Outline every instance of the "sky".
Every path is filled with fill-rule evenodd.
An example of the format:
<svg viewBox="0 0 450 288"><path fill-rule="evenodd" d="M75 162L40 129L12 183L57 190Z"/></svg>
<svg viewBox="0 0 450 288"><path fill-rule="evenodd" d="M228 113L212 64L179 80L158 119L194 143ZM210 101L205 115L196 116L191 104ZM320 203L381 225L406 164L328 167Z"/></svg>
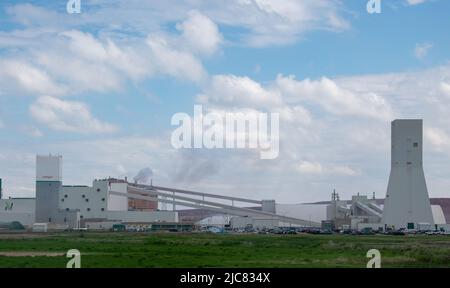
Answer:
<svg viewBox="0 0 450 288"><path fill-rule="evenodd" d="M153 184L256 199L275 199L281 203L296 203L328 200L334 188L345 199L357 193L385 197L390 167L390 121L400 118L420 118L424 120L424 167L430 197L450 197L450 35L449 0L381 0L381 13L367 13L367 0L231 0L225 1L179 0L81 0L81 13L68 14L65 0L47 1L39 0L29 1L1 0L0 5L0 172L6 197L34 197L35 154L61 154L64 158L64 183L68 185L89 185L96 178L135 176L143 167L152 169ZM261 159L255 149L176 149L171 145L172 115L180 112L192 115L195 104L202 104L206 112L222 111L256 113L280 113L280 153L276 159Z"/></svg>

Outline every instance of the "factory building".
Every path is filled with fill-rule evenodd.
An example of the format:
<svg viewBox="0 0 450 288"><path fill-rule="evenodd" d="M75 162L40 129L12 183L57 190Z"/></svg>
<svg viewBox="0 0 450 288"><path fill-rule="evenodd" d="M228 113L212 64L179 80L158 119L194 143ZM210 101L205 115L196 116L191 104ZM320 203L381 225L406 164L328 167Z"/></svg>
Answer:
<svg viewBox="0 0 450 288"><path fill-rule="evenodd" d="M301 219L277 215L275 200L255 200L176 189L131 183L118 179L97 179L93 181L92 186L72 185L63 185L62 156L46 155L37 155L36 160L36 198L20 199L2 199L0 203L6 207L4 211L0 211L0 223L10 223L16 221L37 231L46 231L54 229L77 229L81 228L98 229L109 229L119 224L125 227L152 228L152 224L159 228L183 226L194 222L180 223L179 214L175 209L176 205L184 207L201 208L214 213L221 213L250 219L254 217L257 222L263 219L270 219L276 226L281 221L303 225L308 222ZM262 205L257 209L251 209L235 206L234 202L248 202ZM158 202L172 204L173 211L158 211ZM205 200L207 198L231 201L231 205L213 201Z"/></svg>
<svg viewBox="0 0 450 288"><path fill-rule="evenodd" d="M16 221L20 222L23 226L31 226L35 221L35 198L12 198L8 199L0 199L0 223L10 223Z"/></svg>
<svg viewBox="0 0 450 288"><path fill-rule="evenodd" d="M422 120L396 120L392 122L391 171L388 184L386 199L378 199L357 193L351 200L340 200L338 193L333 192L331 201L303 204L280 204L272 200L258 200L199 192L129 182L125 179L95 179L91 186L63 185L62 157L52 155L36 156L36 198L24 198L0 199L0 225L16 221L29 227L36 223L36 229L59 229L72 228L109 229L117 225L129 225L142 228L151 225L174 227L181 223L198 223L207 226L218 219L233 228L244 228L250 226L257 229L268 229L286 226L320 227L323 221L337 229L347 227L360 230L365 228L380 229L398 229L402 228L417 229L421 227L437 228L438 226L450 231L450 198L429 199L423 170L422 149ZM172 211L158 211L158 203L171 204ZM175 209L182 206L182 210ZM2 183L0 179L0 192Z"/></svg>
<svg viewBox="0 0 450 288"><path fill-rule="evenodd" d="M157 203L157 198L143 201L138 209L129 209L128 188L128 183L122 180L112 179L94 180L92 186L73 185L73 186L63 185L62 168L62 156L46 155L37 155L36 160L36 198L23 198L1 199L0 204L4 209L0 211L0 223L6 223L17 221L23 225L30 227L37 222L36 227L46 225L51 229L76 229L88 226L96 227L97 223L106 223L104 227L108 227L108 223L141 223L146 224L158 222L178 223L178 213L174 211L156 211ZM143 206L150 209L142 209Z"/></svg>

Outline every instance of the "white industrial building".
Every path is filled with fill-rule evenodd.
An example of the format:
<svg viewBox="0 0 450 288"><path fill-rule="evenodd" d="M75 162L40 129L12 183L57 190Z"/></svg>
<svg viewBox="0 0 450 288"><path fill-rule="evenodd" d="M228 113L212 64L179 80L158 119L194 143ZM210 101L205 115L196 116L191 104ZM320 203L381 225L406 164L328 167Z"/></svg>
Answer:
<svg viewBox="0 0 450 288"><path fill-rule="evenodd" d="M91 186L63 186L62 156L38 155L36 159L36 198L8 199L0 199L0 224L16 221L30 228L35 223L47 223L50 228L75 228L108 229L118 223L141 225L160 223L172 224L189 222L207 226L212 224L217 225L222 221L223 226L229 224L233 228L244 228L250 225L255 228L274 228L282 226L297 226L320 227L322 221L333 221L335 229L347 226L357 230L368 226L374 229L390 227L394 229L417 227L425 224L432 226L450 224L450 198L429 199L424 175L422 157L422 120L394 120L392 125L391 172L388 185L386 199L375 199L374 195L370 198L364 195L356 195L347 201L340 200L337 193L333 193L331 201L306 204L279 204L272 200L258 200L133 183L126 180L110 179L94 180ZM158 211L158 203L171 204L172 211ZM176 210L177 207L190 207L184 210ZM0 178L0 196L2 182Z"/></svg>
<svg viewBox="0 0 450 288"><path fill-rule="evenodd" d="M18 199L14 198L9 199L0 199L0 223L8 223L16 221L20 222L23 226L31 226L35 221L35 198L20 198Z"/></svg>
<svg viewBox="0 0 450 288"><path fill-rule="evenodd" d="M99 222L140 223L166 222L170 223L178 222L178 213L174 211L128 211L128 183L114 179L94 180L92 186L62 186L62 157L50 155L43 156L38 155L36 159L36 198L0 199L0 205L5 208L0 211L0 223L6 223L16 221L25 226L31 227L35 223L48 223L50 228L66 229L68 228L75 229L86 226L86 223L92 222L92 226ZM111 191L115 192L114 196Z"/></svg>
<svg viewBox="0 0 450 288"><path fill-rule="evenodd" d="M172 224L180 223L178 213L175 209L176 205L184 207L201 208L221 214L225 214L250 219L271 219L276 227L281 220L285 223L294 223L298 225L319 225L319 223L313 223L297 218L276 214L276 205L274 200L256 200L169 188L129 183L125 180L109 179L94 180L92 186L82 186L78 185L68 186L63 184L62 156L44 155L38 155L36 159L36 198L22 199L2 199L0 203L6 210L0 210L0 223L6 223L16 221L25 226L36 228L35 230L68 229L88 228L93 229L109 229L115 224L119 223L139 226L165 223ZM158 202L172 204L173 211L160 211L156 209L137 209L137 207L157 207ZM235 202L259 204L258 209L252 209L235 206ZM142 203L153 203L157 205L142 205ZM232 201L224 205L223 201Z"/></svg>

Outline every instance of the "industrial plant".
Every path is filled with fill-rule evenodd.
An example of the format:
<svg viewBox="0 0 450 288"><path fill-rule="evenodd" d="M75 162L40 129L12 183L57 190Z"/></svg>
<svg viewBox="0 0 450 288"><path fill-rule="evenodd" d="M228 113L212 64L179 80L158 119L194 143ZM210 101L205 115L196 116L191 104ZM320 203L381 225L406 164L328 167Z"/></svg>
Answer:
<svg viewBox="0 0 450 288"><path fill-rule="evenodd" d="M422 155L423 149L422 120L393 120L391 130L391 170L385 199L376 199L375 195L354 195L351 200L341 200L337 192L333 191L330 201L305 204L280 204L272 200L263 200L251 199L171 188L145 184L125 179L106 178L93 180L92 186L63 185L63 157L59 155L36 155L36 198L12 198L0 200L0 228L22 227L37 232L44 232L54 230L87 230L124 231L165 230L188 231L210 227L226 228L232 231L245 229L262 230L277 229L283 227L298 227L327 230L351 230L360 231L366 229L381 231L405 229L412 230L431 230L450 231L450 198L429 198L424 174ZM0 197L2 183L0 178Z"/></svg>

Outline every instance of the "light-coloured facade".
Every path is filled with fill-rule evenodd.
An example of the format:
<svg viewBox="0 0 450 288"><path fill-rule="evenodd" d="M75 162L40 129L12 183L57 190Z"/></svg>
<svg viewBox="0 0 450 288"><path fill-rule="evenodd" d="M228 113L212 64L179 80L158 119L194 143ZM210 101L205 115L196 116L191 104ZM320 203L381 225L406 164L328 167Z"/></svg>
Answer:
<svg viewBox="0 0 450 288"><path fill-rule="evenodd" d="M9 223L15 221L19 222L25 226L31 226L35 221L35 198L15 198L11 199L0 199L0 223Z"/></svg>
<svg viewBox="0 0 450 288"><path fill-rule="evenodd" d="M250 226L254 229L260 230L265 229L274 229L279 227L280 223L279 219L275 218L252 217L240 217L236 216L231 218L230 225L232 229L240 229L245 228Z"/></svg>
<svg viewBox="0 0 450 288"><path fill-rule="evenodd" d="M36 181L56 181L61 182L63 181L62 172L62 156L58 155L37 155L36 160Z"/></svg>
<svg viewBox="0 0 450 288"><path fill-rule="evenodd" d="M415 225L419 223L428 223L434 226L434 221L426 184L423 167L423 159L422 155L423 147L423 124L422 120L396 120L392 122L391 149L391 170L382 218L382 223L388 226L397 229L407 227L409 222Z"/></svg>

